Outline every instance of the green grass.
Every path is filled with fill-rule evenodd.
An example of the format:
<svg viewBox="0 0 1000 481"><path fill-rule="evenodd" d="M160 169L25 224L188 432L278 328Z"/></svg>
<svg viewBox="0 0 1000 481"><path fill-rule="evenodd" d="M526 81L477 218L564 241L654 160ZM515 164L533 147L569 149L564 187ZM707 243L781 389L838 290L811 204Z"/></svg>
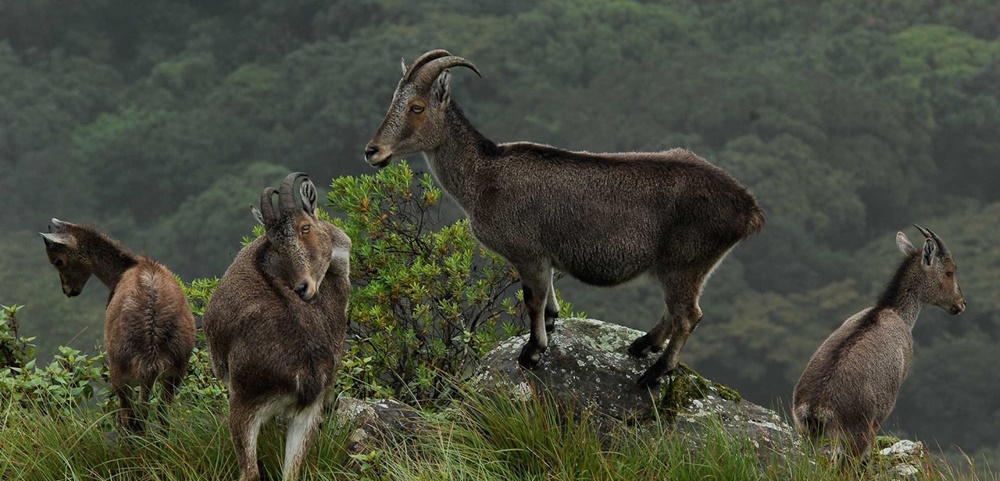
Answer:
<svg viewBox="0 0 1000 481"><path fill-rule="evenodd" d="M83 410L73 416L41 414L37 409L27 409L10 403L0 409L0 480L162 480L237 479L239 474L225 419L226 407L222 402L215 406L197 405L182 401L169 410L172 426L164 433L154 428L144 436L120 437L114 442L109 435L113 426L111 415L105 415L95 410ZM350 431L331 415L312 449L303 479L330 479L342 472L347 455L343 447ZM261 432L258 453L272 479L280 479L284 442L282 430L275 422L269 422Z"/></svg>
<svg viewBox="0 0 1000 481"><path fill-rule="evenodd" d="M393 438L383 445L371 445L368 452L351 458L343 448L354 429L339 422L335 413L331 414L310 454L302 479L405 480L634 480L656 479L687 480L833 480L858 479L838 472L830 463L805 456L760 455L750 442L729 436L720 425L706 424L696 445L663 427L637 429L576 409L561 409L546 399L518 400L467 392L460 407L423 415L418 433ZM165 435L157 433L112 442L106 434L112 427L111 418L88 409L72 416L44 414L11 404L0 407L0 480L28 479L33 480L128 480L237 479L238 470L225 421L226 406L219 402L200 404L185 398L170 410L173 425ZM267 423L260 438L259 454L271 479L279 479L284 436L278 423ZM995 479L992 475L976 476L969 463L941 461L917 479L934 480L966 480ZM869 471L862 479L888 479L883 475Z"/></svg>

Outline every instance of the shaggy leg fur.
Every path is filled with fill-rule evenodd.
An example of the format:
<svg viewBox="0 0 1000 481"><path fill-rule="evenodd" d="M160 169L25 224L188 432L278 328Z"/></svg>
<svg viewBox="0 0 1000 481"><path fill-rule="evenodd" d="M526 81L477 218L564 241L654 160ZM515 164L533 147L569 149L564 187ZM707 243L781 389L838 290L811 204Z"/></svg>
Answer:
<svg viewBox="0 0 1000 481"><path fill-rule="evenodd" d="M306 456L318 430L323 404L323 395L311 405L302 410L289 420L287 429L285 458L283 470L283 481L289 481L297 480Z"/></svg>
<svg viewBox="0 0 1000 481"><path fill-rule="evenodd" d="M260 481L261 478L257 460L257 439L261 425L265 420L259 408L252 408L248 406L242 406L238 403L233 401L233 396L231 392L229 422L233 443L240 468L240 481Z"/></svg>

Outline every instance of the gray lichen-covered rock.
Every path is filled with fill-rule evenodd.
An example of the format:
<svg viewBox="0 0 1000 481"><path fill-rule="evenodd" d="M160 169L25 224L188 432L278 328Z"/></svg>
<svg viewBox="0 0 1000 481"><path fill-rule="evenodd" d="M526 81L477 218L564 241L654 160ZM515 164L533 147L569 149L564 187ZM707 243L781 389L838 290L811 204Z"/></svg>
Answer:
<svg viewBox="0 0 1000 481"><path fill-rule="evenodd" d="M385 444L385 438L390 437L415 434L419 430L420 414L412 408L400 402L393 400L361 400L349 397L341 397L337 404L337 412L340 418L355 428L349 441L348 452L356 454L379 448Z"/></svg>
<svg viewBox="0 0 1000 481"><path fill-rule="evenodd" d="M885 474L886 478L903 480L918 479L928 465L933 464L933 460L930 454L921 442L879 436L876 440L872 462L873 468Z"/></svg>
<svg viewBox="0 0 1000 481"><path fill-rule="evenodd" d="M635 380L655 359L634 359L626 353L629 343L643 333L622 326L589 319L566 319L557 321L556 330L538 368L527 372L516 365L516 358L527 336L506 340L486 356L470 382L481 391L509 394L526 400L535 392L544 392L569 406L590 408L594 412L632 424L654 436L661 432L653 420L666 420L693 446L699 446L702 438L699 433L709 423L719 423L733 436L751 443L762 457L774 452L787 455L807 455L811 451L788 424L775 412L742 399L735 391L705 378L682 365L674 376L656 393L635 386ZM419 432L422 425L421 413L395 400L366 401L345 397L340 399L337 408L340 417L355 428L348 451L352 453L362 453L383 448ZM921 443L879 436L868 470L881 474L880 479L917 479L933 461ZM831 446L827 445L819 450L827 455ZM463 400L459 395L453 401L460 406Z"/></svg>
<svg viewBox="0 0 1000 481"><path fill-rule="evenodd" d="M731 434L745 437L756 446L780 452L799 449L800 443L792 428L775 412L744 400L733 390L704 378L682 365L657 393L636 386L636 380L656 358L637 359L626 354L629 344L644 333L626 327L589 319L570 318L557 321L555 331L538 367L532 371L526 371L517 365L516 358L527 336L506 340L487 355L472 381L485 389L505 389L517 396L528 396L534 391L549 393L558 400L577 406L586 406L594 411L626 422L639 424L657 418L673 422L680 430L695 433L702 419L712 416L712 421L721 421Z"/></svg>

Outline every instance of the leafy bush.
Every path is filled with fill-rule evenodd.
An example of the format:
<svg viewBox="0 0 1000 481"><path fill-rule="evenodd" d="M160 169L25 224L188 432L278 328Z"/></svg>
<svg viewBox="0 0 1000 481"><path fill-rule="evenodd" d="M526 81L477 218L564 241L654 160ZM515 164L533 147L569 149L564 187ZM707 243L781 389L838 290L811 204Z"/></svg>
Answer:
<svg viewBox="0 0 1000 481"><path fill-rule="evenodd" d="M193 313L197 318L201 318L204 314L204 310L207 306L212 294L217 286L219 279L215 277L211 278L200 278L192 280L191 284L186 284L178 278L177 279Z"/></svg>
<svg viewBox="0 0 1000 481"><path fill-rule="evenodd" d="M0 306L1 320L0 327L0 401L15 402L25 405L33 405L47 411L58 410L70 410L92 400L99 382L106 379L106 369L103 353L90 357L75 349L63 346L48 365L43 367L37 366L32 338L23 338L18 335L17 315L22 305Z"/></svg>
<svg viewBox="0 0 1000 481"><path fill-rule="evenodd" d="M503 338L521 331L524 315L514 288L517 274L502 258L480 246L471 234L467 219L433 230L440 222L441 191L433 186L429 175L416 176L406 163L398 163L375 174L336 178L328 195L329 205L344 216L331 220L352 238L351 279L355 287L349 310L351 322L350 333L354 340L345 356L341 387L360 396L390 396L416 401L441 399L449 393L448 375L463 375Z"/></svg>
<svg viewBox="0 0 1000 481"><path fill-rule="evenodd" d="M19 336L18 331L19 325L17 319L17 312L24 307L15 304L8 306L0 305L0 368L11 367L23 367L34 355L34 347L31 343L34 338L23 338Z"/></svg>
<svg viewBox="0 0 1000 481"><path fill-rule="evenodd" d="M199 397L208 398L219 401L225 401L227 397L227 391L225 385L212 373L210 360L204 337L203 331L199 329L196 334L196 345L189 361L188 372L182 385L182 393L187 392ZM219 281L217 277L211 278L200 278L192 280L190 285L178 280L194 314L198 319L202 318L205 309Z"/></svg>

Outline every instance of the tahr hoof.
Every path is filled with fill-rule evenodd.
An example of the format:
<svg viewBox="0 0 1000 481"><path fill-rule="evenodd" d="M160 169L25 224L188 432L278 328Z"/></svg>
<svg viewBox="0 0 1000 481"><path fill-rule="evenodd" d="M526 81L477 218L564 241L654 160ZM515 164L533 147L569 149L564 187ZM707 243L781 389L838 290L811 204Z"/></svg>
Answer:
<svg viewBox="0 0 1000 481"><path fill-rule="evenodd" d="M661 357L658 361L648 368L637 380L637 385L652 390L658 389L663 384L663 380L673 374L673 369L667 369L665 360Z"/></svg>
<svg viewBox="0 0 1000 481"><path fill-rule="evenodd" d="M648 334L646 334L638 338L632 342L628 349L628 352L631 356L639 358L646 358L651 352L655 352L657 351L652 344Z"/></svg>
<svg viewBox="0 0 1000 481"><path fill-rule="evenodd" d="M659 388L662 384L662 377L651 374L648 370L639 377L637 381L637 385L641 388L646 388L650 390L655 390Z"/></svg>
<svg viewBox="0 0 1000 481"><path fill-rule="evenodd" d="M521 351L517 361L520 366L530 370L535 368L539 363L544 349L541 349L529 341L529 342L525 344Z"/></svg>

